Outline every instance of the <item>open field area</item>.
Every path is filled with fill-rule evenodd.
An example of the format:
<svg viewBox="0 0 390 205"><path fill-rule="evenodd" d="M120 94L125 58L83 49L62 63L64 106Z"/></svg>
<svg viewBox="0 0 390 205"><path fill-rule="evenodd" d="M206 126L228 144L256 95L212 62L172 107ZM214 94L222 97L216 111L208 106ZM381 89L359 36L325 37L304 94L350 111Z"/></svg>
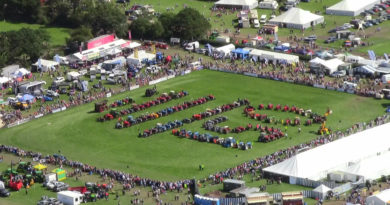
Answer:
<svg viewBox="0 0 390 205"><path fill-rule="evenodd" d="M39 28L46 30L49 33L50 37L50 44L53 46L60 46L65 45L66 41L66 37L67 39L69 37L69 33L71 29L66 28L54 27L47 27L42 25L36 24L20 23L16 23L5 21L0 21L0 32L3 32L15 30L19 30L22 28L40 29Z"/></svg>
<svg viewBox="0 0 390 205"><path fill-rule="evenodd" d="M315 138L319 123L306 127L301 125L302 133L298 134L298 127L289 127L287 133L292 138L285 138L266 144L256 142L260 133L253 131L249 131L238 134L230 134L222 137L234 136L238 140L254 142L253 149L246 151L229 148L223 148L219 145L178 138L169 132L152 136L148 138L138 138L138 132L155 126L158 122L163 123L177 119L190 118L192 115L223 104L230 103L239 98L248 98L254 107L261 103L287 104L310 109L322 115L328 107L333 110L333 114L328 118L327 125L334 130L343 130L358 122L371 120L384 112L383 102L348 94L273 81L211 71L201 71L185 76L176 78L162 83L157 86L160 93L172 90L185 90L189 92L189 96L136 113L134 117L147 113L151 113L176 104L210 94L215 95L216 100L175 114L128 128L119 130L114 128L116 121L100 123L95 120L104 113L93 113L93 104L88 104L60 113L51 115L14 128L0 130L0 143L17 146L21 148L51 154L59 151L69 158L100 167L106 167L161 180L174 180L193 177L202 178L216 172L236 165L248 160ZM239 108L222 114L230 119L223 124L231 127L244 126L248 123L256 124L256 121L243 116L243 108ZM109 100L119 99L129 96L135 99L138 104L150 100L143 97L145 89L140 89L116 96ZM277 118L295 118L294 114L281 112L261 111ZM202 120L185 126L184 128L205 133L201 126ZM205 171L197 170L200 163L205 165Z"/></svg>

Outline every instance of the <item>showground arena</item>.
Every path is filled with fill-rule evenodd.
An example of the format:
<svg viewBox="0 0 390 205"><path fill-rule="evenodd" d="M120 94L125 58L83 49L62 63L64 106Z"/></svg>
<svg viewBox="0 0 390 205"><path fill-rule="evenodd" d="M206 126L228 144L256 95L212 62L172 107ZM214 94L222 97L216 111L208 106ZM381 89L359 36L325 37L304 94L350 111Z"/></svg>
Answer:
<svg viewBox="0 0 390 205"><path fill-rule="evenodd" d="M186 90L189 94L179 99L145 109L134 114L134 118L156 112L189 101L194 101L202 96L213 95L215 100L178 112L123 129L115 129L117 119L102 123L96 121L103 113L95 113L93 104L88 104L73 108L66 111L47 116L13 128L1 130L1 136L0 143L19 147L25 150L31 150L45 154L61 153L71 159L90 164L98 167L119 170L144 177L161 180L173 180L205 177L211 174L237 165L249 160L295 145L317 138L317 130L321 124L303 125L286 125L282 123L268 123L246 116L243 111L245 106L227 111L207 119L211 119L221 115L226 116L229 120L219 125L233 128L245 126L249 123L253 125L260 124L267 125L286 133L286 137L281 138L268 143L258 142L260 131L253 129L244 132L219 135L224 138L232 137L238 142L252 142L252 148L244 151L240 149L231 149L193 140L188 140L172 135L171 131L159 133L147 138L139 137L140 133L150 128L156 127L157 123L164 124L177 120L191 118L195 115L241 99L247 99L252 106L256 108L256 113L266 114L274 119L296 119L296 113L279 111L272 109L257 110L259 104L287 105L307 109L322 116L328 109L332 109L332 115L328 116L327 127L335 131L343 131L358 122L369 121L384 113L383 101L379 101L354 95L304 86L285 83L214 71L200 71L164 82L156 86L160 93L168 93L172 90ZM140 88L133 91L120 94L108 99L110 103L129 96L139 104L155 98L142 97L146 89ZM201 127L205 120L201 119L190 123L183 123L181 128L203 133L208 132ZM202 172L197 168L201 163L205 168ZM217 134L211 131L212 136Z"/></svg>

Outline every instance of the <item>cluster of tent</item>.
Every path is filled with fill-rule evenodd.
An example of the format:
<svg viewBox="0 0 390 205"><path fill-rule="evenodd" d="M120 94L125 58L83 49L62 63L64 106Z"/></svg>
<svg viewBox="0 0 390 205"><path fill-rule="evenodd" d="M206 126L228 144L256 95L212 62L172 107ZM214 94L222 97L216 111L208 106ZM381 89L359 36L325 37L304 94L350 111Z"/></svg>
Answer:
<svg viewBox="0 0 390 205"><path fill-rule="evenodd" d="M177 94L173 95L163 94L159 97L154 100L149 101L142 104L132 104L131 108L126 109L118 111L116 109L112 109L110 113L106 114L102 117L98 117L98 121L103 122L107 120L111 120L118 117L123 116L134 113L158 105L171 101L173 99L178 99L188 95L188 92L184 91L182 91Z"/></svg>
<svg viewBox="0 0 390 205"><path fill-rule="evenodd" d="M197 132L188 131L184 129L178 130L173 128L172 133L173 135L183 137L189 139L197 140L201 142L208 142L210 143L222 145L223 147L228 148L232 147L233 148L237 148L243 150L251 149L252 147L252 142L248 142L246 143L242 142L238 142L235 138L231 137L225 138L221 138L218 136L212 136L212 135L208 133L204 134Z"/></svg>
<svg viewBox="0 0 390 205"><path fill-rule="evenodd" d="M163 109L159 111L151 113L152 114L145 114L135 118L131 115L128 116L127 119L122 121L120 118L114 127L118 129L131 127L133 125L156 119L170 115L174 113L182 111L195 106L201 105L215 99L212 95L207 95L209 96L199 98L195 100L191 101L185 102L181 104ZM121 113L114 113L114 115L118 115Z"/></svg>

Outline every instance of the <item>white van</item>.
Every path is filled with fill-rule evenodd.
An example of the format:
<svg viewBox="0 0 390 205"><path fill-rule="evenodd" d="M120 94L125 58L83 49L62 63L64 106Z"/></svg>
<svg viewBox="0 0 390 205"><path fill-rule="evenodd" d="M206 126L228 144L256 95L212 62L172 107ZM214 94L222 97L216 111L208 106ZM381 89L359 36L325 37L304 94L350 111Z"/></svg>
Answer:
<svg viewBox="0 0 390 205"><path fill-rule="evenodd" d="M261 15L260 19L260 23L263 24L265 24L267 21L267 15Z"/></svg>
<svg viewBox="0 0 390 205"><path fill-rule="evenodd" d="M345 81L343 83L344 89L351 90L353 90L357 88L357 84Z"/></svg>
<svg viewBox="0 0 390 205"><path fill-rule="evenodd" d="M390 83L390 74L387 74L382 76L382 81L383 83L388 84Z"/></svg>
<svg viewBox="0 0 390 205"><path fill-rule="evenodd" d="M260 24L258 19L254 19L253 24L254 28L259 28L260 26Z"/></svg>
<svg viewBox="0 0 390 205"><path fill-rule="evenodd" d="M191 50L199 48L199 42L197 41L193 42L191 42L186 44L185 49L187 50Z"/></svg>
<svg viewBox="0 0 390 205"><path fill-rule="evenodd" d="M77 205L81 204L81 203L83 199L83 194L79 193L80 192L70 191L62 191L57 193L57 199L65 205Z"/></svg>
<svg viewBox="0 0 390 205"><path fill-rule="evenodd" d="M266 9L276 9L278 8L278 4L276 0L265 0L259 3L259 8Z"/></svg>

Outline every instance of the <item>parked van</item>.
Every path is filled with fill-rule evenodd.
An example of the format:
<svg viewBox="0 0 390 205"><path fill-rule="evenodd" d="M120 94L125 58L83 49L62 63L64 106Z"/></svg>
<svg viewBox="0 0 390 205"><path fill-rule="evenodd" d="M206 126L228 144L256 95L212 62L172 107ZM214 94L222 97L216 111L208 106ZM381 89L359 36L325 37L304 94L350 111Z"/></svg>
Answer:
<svg viewBox="0 0 390 205"><path fill-rule="evenodd" d="M199 42L197 41L193 42L191 42L186 44L185 49L188 50L194 50L198 48L199 48Z"/></svg>
<svg viewBox="0 0 390 205"><path fill-rule="evenodd" d="M260 23L263 24L265 24L267 21L267 15L261 15L260 19Z"/></svg>
<svg viewBox="0 0 390 205"><path fill-rule="evenodd" d="M259 8L266 9L276 9L278 8L278 4L276 0L265 0L259 3Z"/></svg>
<svg viewBox="0 0 390 205"><path fill-rule="evenodd" d="M254 19L253 24L254 28L259 28L260 26L260 24L258 19Z"/></svg>

